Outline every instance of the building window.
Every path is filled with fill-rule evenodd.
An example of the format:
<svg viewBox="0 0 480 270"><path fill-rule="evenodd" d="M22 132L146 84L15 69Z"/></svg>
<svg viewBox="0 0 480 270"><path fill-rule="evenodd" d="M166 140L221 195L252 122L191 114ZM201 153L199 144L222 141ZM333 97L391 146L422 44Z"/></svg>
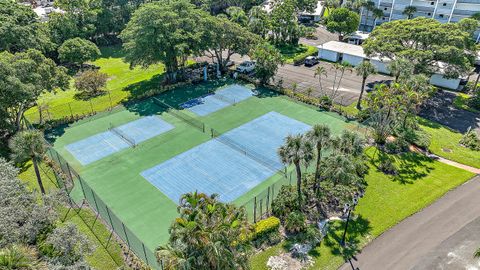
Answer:
<svg viewBox="0 0 480 270"><path fill-rule="evenodd" d="M387 9L388 8L384 8L385 12Z"/></svg>
<svg viewBox="0 0 480 270"><path fill-rule="evenodd" d="M443 3L443 6L447 6L447 3Z"/></svg>
<svg viewBox="0 0 480 270"><path fill-rule="evenodd" d="M444 15L442 14L439 15L440 18L444 18Z"/></svg>
<svg viewBox="0 0 480 270"><path fill-rule="evenodd" d="M435 3L436 2L431 2L431 5L434 5Z"/></svg>
<svg viewBox="0 0 480 270"><path fill-rule="evenodd" d="M431 16L431 13L427 13L428 16Z"/></svg>

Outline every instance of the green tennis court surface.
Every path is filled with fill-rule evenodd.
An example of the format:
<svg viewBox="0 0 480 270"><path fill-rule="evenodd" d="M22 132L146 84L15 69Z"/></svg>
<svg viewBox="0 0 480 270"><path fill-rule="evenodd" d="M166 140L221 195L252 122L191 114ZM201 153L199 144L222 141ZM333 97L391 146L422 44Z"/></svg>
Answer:
<svg viewBox="0 0 480 270"><path fill-rule="evenodd" d="M111 112L103 113L64 128L53 130L48 136L55 148L81 176L101 200L136 237L143 242L149 251L154 251L157 246L168 241L168 227L176 216L176 203L141 175L141 173L157 166L205 143L216 139L212 137L211 128L221 136L241 126L274 112L293 121L311 126L320 123L327 124L336 135L344 129L353 129L357 126L353 123L346 123L339 115L318 111L313 107L302 104L264 89L255 89L248 87L258 94L204 116L199 116L186 108L178 111L160 106L152 98L128 104ZM66 146L107 131L112 126L117 127L146 118L144 117L156 117L162 124L161 132L155 131L155 136L151 136L132 147L125 147L102 158L84 165L71 153L67 150ZM214 89L227 87L233 83L226 82L222 83L207 83L196 86L182 87L155 97L163 102L179 109L181 104L205 95ZM278 173L264 180L258 181L258 185L250 187L244 193L233 196L233 204L245 205L250 216L252 198L265 191L267 187L279 181L285 181L285 177ZM257 150L267 153L262 149L256 149L259 142L247 141L257 138L246 129L236 135L236 140L244 138L241 144L253 151ZM77 195L82 193L78 184L73 191ZM182 118L193 119L194 123L190 123ZM260 135L267 137L270 133L266 132ZM229 176L228 171L223 173L225 178ZM283 118L274 118L277 122ZM198 188L201 193L201 186L191 188ZM203 127L197 127L199 122ZM269 156L274 150L270 149ZM123 129L124 133L130 129ZM170 124L174 128L168 128ZM141 131L135 130L136 134Z"/></svg>

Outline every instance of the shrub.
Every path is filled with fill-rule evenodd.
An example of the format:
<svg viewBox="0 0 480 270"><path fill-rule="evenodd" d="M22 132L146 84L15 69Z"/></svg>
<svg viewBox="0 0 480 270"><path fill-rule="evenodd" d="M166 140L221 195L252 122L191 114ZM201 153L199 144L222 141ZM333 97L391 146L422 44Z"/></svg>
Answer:
<svg viewBox="0 0 480 270"><path fill-rule="evenodd" d="M431 143L431 139L429 134L422 130L418 129L406 128L407 129L403 129L398 132L398 136L402 138L407 142L422 148L427 149Z"/></svg>
<svg viewBox="0 0 480 270"><path fill-rule="evenodd" d="M385 143L385 151L390 154L395 154L407 151L408 149L409 144L408 143L403 137L398 137L393 141L389 141Z"/></svg>
<svg viewBox="0 0 480 270"><path fill-rule="evenodd" d="M265 243L272 245L277 243L281 241L281 237L279 231L280 223L280 219L273 216L266 219L262 220L258 222L254 225L255 229L253 240L255 246L258 247Z"/></svg>
<svg viewBox="0 0 480 270"><path fill-rule="evenodd" d="M475 131L469 129L464 135L460 141L460 144L472 150L476 151L480 151L480 139L476 133Z"/></svg>
<svg viewBox="0 0 480 270"><path fill-rule="evenodd" d="M305 231L307 227L306 222L306 218L304 214L299 211L295 211L290 213L287 217L285 221L285 228L287 232L294 233L298 233L303 232Z"/></svg>
<svg viewBox="0 0 480 270"><path fill-rule="evenodd" d="M468 104L470 106L474 108L475 109L480 110L480 90L476 90L478 91L469 99Z"/></svg>
<svg viewBox="0 0 480 270"><path fill-rule="evenodd" d="M297 235L296 240L298 242L311 245L313 247L317 246L321 241L322 237L322 234L320 230L315 226L308 226L303 233Z"/></svg>
<svg viewBox="0 0 480 270"><path fill-rule="evenodd" d="M281 221L285 221L286 217L292 212L299 210L298 207L298 199L295 187L291 186L282 186L278 194L272 203L272 212L274 216L278 217Z"/></svg>

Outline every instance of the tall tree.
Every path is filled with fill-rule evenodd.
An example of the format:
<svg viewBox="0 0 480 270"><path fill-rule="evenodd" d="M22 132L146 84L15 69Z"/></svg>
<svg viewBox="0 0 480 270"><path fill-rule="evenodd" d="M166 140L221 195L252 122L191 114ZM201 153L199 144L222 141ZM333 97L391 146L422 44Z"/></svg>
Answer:
<svg viewBox="0 0 480 270"><path fill-rule="evenodd" d="M408 59L401 57L403 58L398 58L391 61L388 66L388 70L390 71L391 75L393 75L395 79L395 82L406 79L412 75L413 75L414 68Z"/></svg>
<svg viewBox="0 0 480 270"><path fill-rule="evenodd" d="M209 196L205 194L195 192L182 195L178 208L179 217L174 220L169 230L170 234L169 244L157 248L156 256L163 264L166 269L179 269L220 270L249 269L249 263L248 258L251 251L251 245L249 241L241 241L250 235L251 229L244 208L239 208L231 204L226 204L219 202L216 195Z"/></svg>
<svg viewBox="0 0 480 270"><path fill-rule="evenodd" d="M312 130L308 132L306 136L316 148L316 155L317 153L316 159L315 180L314 191L317 192L319 187L321 169L320 167L322 159L322 153L327 150L331 145L331 132L329 126L323 125L318 124L313 126Z"/></svg>
<svg viewBox="0 0 480 270"><path fill-rule="evenodd" d="M417 11L417 8L414 6L408 6L406 7L405 7L402 13L403 15L407 16L407 19L412 19L414 15Z"/></svg>
<svg viewBox="0 0 480 270"><path fill-rule="evenodd" d="M41 132L35 130L33 131L27 130L29 131L22 131L13 136L10 141L9 146L12 152L12 159L18 162L24 162L31 159L33 163L34 169L39 187L42 194L45 194L45 190L39 169L39 165L45 153L46 149L43 136Z"/></svg>
<svg viewBox="0 0 480 270"><path fill-rule="evenodd" d="M339 33L339 40L342 41L344 37L356 31L358 28L360 21L359 15L355 12L351 11L346 8L338 8L333 10L325 20L326 26L328 31L334 33Z"/></svg>
<svg viewBox="0 0 480 270"><path fill-rule="evenodd" d="M179 1L157 2L148 3L141 6L134 14L132 18L120 35L124 43L123 44L126 54L125 59L132 67L137 66L141 66L146 67L156 63L162 62L166 65L167 79L170 81L175 81L179 67L185 61L187 56L197 53L205 49L205 44L201 43L203 34L202 27L206 13L197 9L186 0L177 0Z"/></svg>
<svg viewBox="0 0 480 270"><path fill-rule="evenodd" d="M227 8L226 12L230 20L236 23L237 23L243 27L245 27L246 26L248 22L248 18L245 12L242 8L234 6Z"/></svg>
<svg viewBox="0 0 480 270"><path fill-rule="evenodd" d="M296 6L295 0L286 0L280 2L274 6L272 11L270 15L271 23L271 37L274 44L282 46L285 45L296 45L300 39L301 29L298 23L297 15Z"/></svg>
<svg viewBox="0 0 480 270"><path fill-rule="evenodd" d="M314 77L318 77L320 89L321 93L324 94L324 92L322 82L322 77L327 77L327 71L325 67L320 65L315 69L314 76Z"/></svg>
<svg viewBox="0 0 480 270"><path fill-rule="evenodd" d="M357 109L361 110L361 103L365 88L366 79L377 72L375 67L370 61L364 60L359 65L355 67L356 75L362 77L361 93L360 93L358 101L356 105Z"/></svg>
<svg viewBox="0 0 480 270"><path fill-rule="evenodd" d="M330 14L332 10L340 6L340 1L338 0L325 0L324 4L326 8L326 9L328 12Z"/></svg>
<svg viewBox="0 0 480 270"><path fill-rule="evenodd" d="M340 63L334 63L332 67L334 71L334 79L333 83L332 90L330 97L331 100L334 101L340 88L342 80L346 71L352 72L352 67L354 67L347 62L344 61Z"/></svg>
<svg viewBox="0 0 480 270"><path fill-rule="evenodd" d="M279 50L273 46L267 43L262 43L257 46L254 50L252 55L252 59L256 60L255 72L255 76L261 80L259 81L263 84L268 83L269 80L275 76L279 65L283 65L283 59L281 54Z"/></svg>
<svg viewBox="0 0 480 270"><path fill-rule="evenodd" d="M0 51L8 51L12 53L21 52L30 49L36 49L45 53L53 50L54 45L51 41L47 29L44 24L40 23L37 16L33 11L31 7L16 3L15 1L5 0L0 0Z"/></svg>
<svg viewBox="0 0 480 270"><path fill-rule="evenodd" d="M435 72L445 72L445 76L449 78L457 77L465 73L470 70L474 63L477 49L475 43L470 34L462 29L462 25L458 24L443 24L431 18L418 17L410 20L397 20L390 22L384 23L375 28L363 45L365 53L370 57L375 56L385 57L390 59L405 58L409 61L414 68L414 73L422 73L429 75ZM440 67L437 62L443 62L444 66Z"/></svg>
<svg viewBox="0 0 480 270"><path fill-rule="evenodd" d="M224 72L231 56L236 53L241 55L245 55L250 52L252 48L254 48L260 38L243 27L236 23L232 22L225 18L207 15L200 30L203 40L199 45L206 48L207 55L216 61L219 65L220 71Z"/></svg>
<svg viewBox="0 0 480 270"><path fill-rule="evenodd" d="M262 38L266 38L268 34L270 27L270 23L268 13L259 6L253 6L249 13L248 20L248 29L252 32L262 37Z"/></svg>
<svg viewBox="0 0 480 270"><path fill-rule="evenodd" d="M278 149L278 153L283 163L288 165L293 164L296 169L297 185L297 189L298 201L299 209L302 209L302 177L301 164L307 164L311 161L313 154L313 148L310 142L302 135L290 135L286 137L284 145L283 145Z"/></svg>
<svg viewBox="0 0 480 270"><path fill-rule="evenodd" d="M36 50L27 50L29 51L13 54L6 52L0 53L0 90L0 111L3 116L1 124L3 130L15 131L20 129L21 122L24 112L35 104L37 99L42 93L46 91L50 92L56 89L67 89L69 86L69 81L66 73L66 69L62 67L57 67L55 63L51 60L42 55L42 53Z"/></svg>
<svg viewBox="0 0 480 270"><path fill-rule="evenodd" d="M101 54L99 49L94 43L84 39L78 38L74 38L65 41L58 49L59 57L60 60L65 63L76 64L82 67L84 63L88 61L92 61L98 58Z"/></svg>

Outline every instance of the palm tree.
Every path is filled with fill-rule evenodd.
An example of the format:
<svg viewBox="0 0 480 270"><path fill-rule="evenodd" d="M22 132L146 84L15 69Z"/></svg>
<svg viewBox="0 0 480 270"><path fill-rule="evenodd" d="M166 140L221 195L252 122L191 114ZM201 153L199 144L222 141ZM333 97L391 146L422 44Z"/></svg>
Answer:
<svg viewBox="0 0 480 270"><path fill-rule="evenodd" d="M318 191L320 174L320 166L322 158L322 152L328 149L331 145L331 134L329 126L323 125L318 124L313 126L312 130L309 131L306 136L311 143L315 146L317 155L316 159L315 182L314 189L315 193Z"/></svg>
<svg viewBox="0 0 480 270"><path fill-rule="evenodd" d="M374 22L373 24L375 27L377 19L383 17L384 15L383 10L382 10L378 8L374 8L372 11L372 17L374 18Z"/></svg>
<svg viewBox="0 0 480 270"><path fill-rule="evenodd" d="M344 61L340 63L334 63L332 69L334 69L335 73L333 84L333 89L331 97L330 97L333 102L339 89L344 75L345 71L348 71L352 72L352 65L345 61Z"/></svg>
<svg viewBox="0 0 480 270"><path fill-rule="evenodd" d="M297 134L299 135L291 135L287 136L285 140L285 144L278 149L278 153L283 163L287 165L294 164L296 169L297 183L297 188L299 209L302 209L302 193L301 195L302 178L301 165L302 163L306 165L311 161L313 154L313 149L311 145L305 138L303 135Z"/></svg>
<svg viewBox="0 0 480 270"><path fill-rule="evenodd" d="M361 92L356 106L358 108L357 109L361 110L361 105L362 97L364 93L366 80L369 76L374 74L376 73L376 69L374 65L369 61L365 60L363 60L359 65L355 67L356 72L357 76L361 76L362 78Z"/></svg>
<svg viewBox="0 0 480 270"><path fill-rule="evenodd" d="M414 14L417 12L417 8L414 6L408 6L403 10L402 14L407 16L407 19L412 19Z"/></svg>
<svg viewBox="0 0 480 270"><path fill-rule="evenodd" d="M390 72L395 78L395 82L405 79L409 77L413 74L413 66L411 62L407 59L402 57L403 58L398 58L394 60L392 60L388 66L388 69Z"/></svg>
<svg viewBox="0 0 480 270"><path fill-rule="evenodd" d="M474 254L475 259L476 258L480 258L480 248L479 249L478 248Z"/></svg>
<svg viewBox="0 0 480 270"><path fill-rule="evenodd" d="M322 76L327 77L327 71L325 67L323 66L319 66L315 69L314 76L316 78L318 76L320 88L320 90L322 93L323 94L322 77Z"/></svg>
<svg viewBox="0 0 480 270"><path fill-rule="evenodd" d="M14 246L16 245L0 250L0 269L5 270L14 270L45 269L44 266L37 264L36 254L34 250L30 248L22 246Z"/></svg>
<svg viewBox="0 0 480 270"><path fill-rule="evenodd" d="M43 134L37 130L28 130L19 132L13 136L9 143L9 146L12 152L12 158L18 162L23 162L29 159L32 159L33 164L39 187L42 194L45 194L45 190L42 181L38 165L42 158L45 153L46 149L44 141Z"/></svg>

